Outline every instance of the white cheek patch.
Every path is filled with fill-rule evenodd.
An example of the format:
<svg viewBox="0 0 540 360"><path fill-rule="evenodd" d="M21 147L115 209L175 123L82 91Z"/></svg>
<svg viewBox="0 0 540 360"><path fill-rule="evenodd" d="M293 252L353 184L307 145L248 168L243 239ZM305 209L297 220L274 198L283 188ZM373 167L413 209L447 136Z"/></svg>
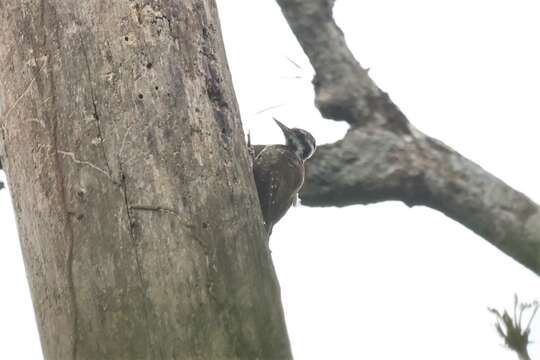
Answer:
<svg viewBox="0 0 540 360"><path fill-rule="evenodd" d="M301 149L303 147L301 142L300 142L298 138L294 137L293 136L292 141L293 145L295 149Z"/></svg>
<svg viewBox="0 0 540 360"><path fill-rule="evenodd" d="M303 151L303 145L299 140L298 138L294 137L292 137L291 140L292 146L295 150L295 152L299 159L302 159Z"/></svg>

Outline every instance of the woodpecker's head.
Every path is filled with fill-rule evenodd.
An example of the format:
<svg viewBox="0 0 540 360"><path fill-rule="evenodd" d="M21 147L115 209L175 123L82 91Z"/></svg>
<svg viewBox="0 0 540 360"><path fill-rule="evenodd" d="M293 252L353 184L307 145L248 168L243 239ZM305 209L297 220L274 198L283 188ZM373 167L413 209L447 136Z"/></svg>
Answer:
<svg viewBox="0 0 540 360"><path fill-rule="evenodd" d="M302 129L296 128L289 128L276 119L274 117L274 121L278 124L284 134L286 141L286 146L296 153L299 158L304 161L310 158L314 153L316 149L316 143L314 137L308 132Z"/></svg>

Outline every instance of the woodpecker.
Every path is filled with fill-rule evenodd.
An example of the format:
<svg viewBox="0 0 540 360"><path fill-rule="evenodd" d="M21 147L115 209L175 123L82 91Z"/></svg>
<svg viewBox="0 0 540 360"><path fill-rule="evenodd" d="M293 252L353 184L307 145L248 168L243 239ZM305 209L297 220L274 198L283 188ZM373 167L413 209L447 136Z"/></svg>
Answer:
<svg viewBox="0 0 540 360"><path fill-rule="evenodd" d="M294 128L289 128L274 118L274 120L280 128L285 136L286 144L264 145L255 145L251 147L248 139L248 145L251 149L253 158L253 172L266 229L269 235L272 233L272 228L285 214L292 204L296 202L298 193L303 184L305 175L304 162L312 156L316 148L315 138L308 132L302 129Z"/></svg>

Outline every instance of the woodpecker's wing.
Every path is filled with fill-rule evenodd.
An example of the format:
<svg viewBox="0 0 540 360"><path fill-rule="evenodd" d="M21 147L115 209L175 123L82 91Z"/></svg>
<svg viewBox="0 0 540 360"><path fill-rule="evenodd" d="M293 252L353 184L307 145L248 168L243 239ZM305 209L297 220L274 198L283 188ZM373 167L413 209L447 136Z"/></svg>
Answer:
<svg viewBox="0 0 540 360"><path fill-rule="evenodd" d="M253 169L263 216L269 233L275 223L280 220L290 207L294 200L298 191L302 185L304 177L304 172L303 163L289 150L284 146L280 145L264 146L256 156Z"/></svg>
<svg viewBox="0 0 540 360"><path fill-rule="evenodd" d="M253 151L253 155L255 159L261 152L264 148L268 146L269 145L253 145L252 147Z"/></svg>

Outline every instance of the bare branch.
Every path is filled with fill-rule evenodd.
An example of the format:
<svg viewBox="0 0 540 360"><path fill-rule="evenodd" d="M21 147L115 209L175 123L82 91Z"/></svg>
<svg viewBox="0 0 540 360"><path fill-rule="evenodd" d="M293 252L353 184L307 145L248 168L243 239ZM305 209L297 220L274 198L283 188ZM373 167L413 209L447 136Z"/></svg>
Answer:
<svg viewBox="0 0 540 360"><path fill-rule="evenodd" d="M315 103L323 116L330 119L347 121L352 127L343 139L333 144L320 147L314 158L307 163L305 186L300 196L304 204L311 206L343 206L355 204L367 204L390 200L399 200L410 206L423 205L438 210L472 230L534 272L540 275L540 209L536 203L439 141L423 134L413 126L385 92L380 90L348 49L343 34L334 21L332 14L333 0L277 0L290 26L311 62L316 73L313 81L316 95Z"/></svg>

